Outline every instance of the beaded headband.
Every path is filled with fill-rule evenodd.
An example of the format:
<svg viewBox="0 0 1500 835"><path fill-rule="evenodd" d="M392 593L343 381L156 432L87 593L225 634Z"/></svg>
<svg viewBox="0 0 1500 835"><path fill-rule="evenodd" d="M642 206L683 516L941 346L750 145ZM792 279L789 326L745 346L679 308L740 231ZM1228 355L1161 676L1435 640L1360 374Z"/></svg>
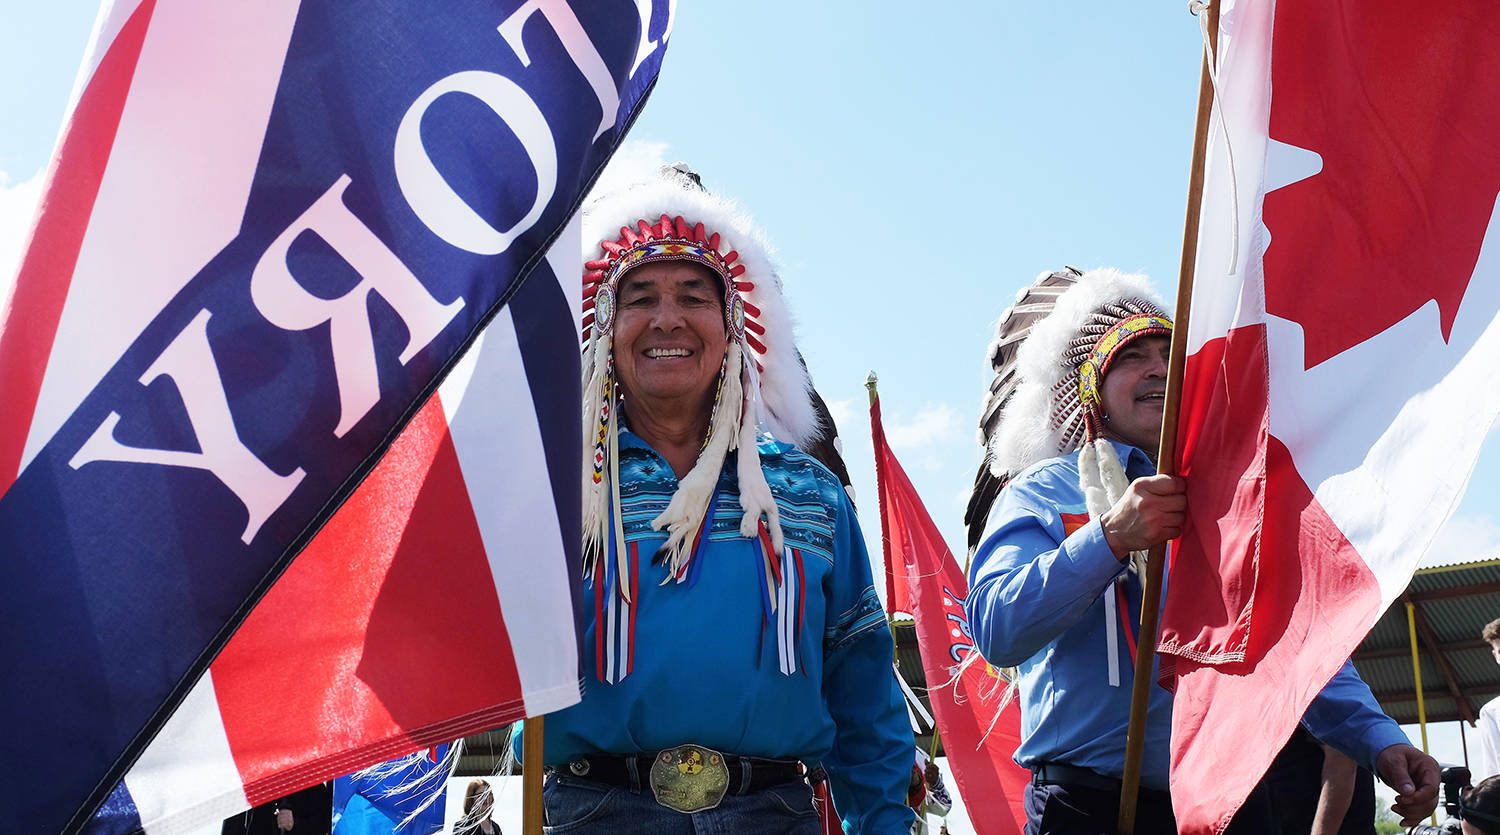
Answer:
<svg viewBox="0 0 1500 835"><path fill-rule="evenodd" d="M762 355L766 348L754 334L764 335L764 327L751 319L761 312L747 303L741 294L754 289L754 283L739 280L746 268L738 263L738 252L720 253L721 236L716 232L709 235L703 223L690 224L680 215L674 219L663 213L655 225L638 219L635 229L621 226L619 239L602 241L599 245L609 257L585 263L584 284L585 300L582 334L586 343L593 327L604 333L612 332L619 281L631 270L648 263L667 261L685 261L705 266L718 276L723 284L725 323L732 340L745 340Z"/></svg>
<svg viewBox="0 0 1500 835"><path fill-rule="evenodd" d="M1101 403L1098 387L1108 369L1109 364L1117 351L1136 339L1145 336L1171 336L1172 322L1165 317L1149 313L1141 313L1122 320L1109 329L1095 344L1089 354L1079 366L1079 388L1080 400L1085 409L1098 409Z"/></svg>

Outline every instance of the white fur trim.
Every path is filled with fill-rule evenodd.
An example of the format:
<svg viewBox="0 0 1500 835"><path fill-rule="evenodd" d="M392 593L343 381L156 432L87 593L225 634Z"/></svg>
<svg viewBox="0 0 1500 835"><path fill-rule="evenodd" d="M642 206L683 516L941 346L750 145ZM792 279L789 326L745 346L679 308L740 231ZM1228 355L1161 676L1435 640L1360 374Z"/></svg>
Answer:
<svg viewBox="0 0 1500 835"><path fill-rule="evenodd" d="M782 550L784 541L779 522L779 511L764 474L756 441L756 429L748 414L740 429L740 446L737 463L737 472L739 480L740 500L743 512L740 528L741 535L754 539L758 534L758 524L761 517L765 517L773 549L778 553Z"/></svg>
<svg viewBox="0 0 1500 835"><path fill-rule="evenodd" d="M662 547L667 553L668 574L663 584L673 578L689 557L694 538L705 517L727 453L736 443L737 418L741 412L743 393L741 377L742 353L737 343L731 343L726 357L723 389L709 429L708 443L689 472L683 477L666 510L651 522L653 530L667 529L670 535Z"/></svg>

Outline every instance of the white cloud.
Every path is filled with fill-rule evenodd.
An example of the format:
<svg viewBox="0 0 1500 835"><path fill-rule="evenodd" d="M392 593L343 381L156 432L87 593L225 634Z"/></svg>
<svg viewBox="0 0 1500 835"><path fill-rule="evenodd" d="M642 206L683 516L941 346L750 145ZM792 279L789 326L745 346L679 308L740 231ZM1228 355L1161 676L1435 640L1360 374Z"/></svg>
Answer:
<svg viewBox="0 0 1500 835"><path fill-rule="evenodd" d="M1444 526L1420 563L1421 568L1490 559L1500 556L1500 522L1495 517L1478 514L1455 514Z"/></svg>
<svg viewBox="0 0 1500 835"><path fill-rule="evenodd" d="M667 164L668 143L631 139L622 144L611 158L591 193L607 193L644 180L654 175L663 165Z"/></svg>
<svg viewBox="0 0 1500 835"><path fill-rule="evenodd" d="M922 447L955 440L960 434L960 422L957 411L947 404L927 405L911 419L890 421L884 425L888 440L894 449Z"/></svg>
<svg viewBox="0 0 1500 835"><path fill-rule="evenodd" d="M26 181L11 186L8 174L0 170L0 306L9 297L10 287L19 268L20 257L30 231L41 188L44 172L39 172Z"/></svg>
<svg viewBox="0 0 1500 835"><path fill-rule="evenodd" d="M824 401L827 407L836 427L838 427L840 435L850 434L854 418L854 407L851 400L838 400Z"/></svg>

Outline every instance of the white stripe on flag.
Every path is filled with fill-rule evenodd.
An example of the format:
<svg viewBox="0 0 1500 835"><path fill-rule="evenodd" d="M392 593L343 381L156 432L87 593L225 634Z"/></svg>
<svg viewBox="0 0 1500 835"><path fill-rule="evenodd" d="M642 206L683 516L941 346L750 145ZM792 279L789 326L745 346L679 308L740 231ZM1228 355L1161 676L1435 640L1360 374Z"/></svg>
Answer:
<svg viewBox="0 0 1500 835"><path fill-rule="evenodd" d="M157 0L79 255L23 453L23 469L169 300L238 233L299 4L296 0L265 0L203 3L198 0Z"/></svg>
<svg viewBox="0 0 1500 835"><path fill-rule="evenodd" d="M124 781L137 807L145 835L186 835L249 808L221 718L211 675L203 675L140 758L127 773Z"/></svg>
<svg viewBox="0 0 1500 835"><path fill-rule="evenodd" d="M487 552L529 716L570 706L579 700L577 647L561 528L553 498L544 447L510 309L500 311L465 358L469 365L462 377L455 371L439 392L449 416L451 433L474 514ZM556 276L571 278L581 275L581 228L576 217L554 244L546 259ZM563 284L564 297L572 301L581 294ZM555 280L539 269L528 281Z"/></svg>

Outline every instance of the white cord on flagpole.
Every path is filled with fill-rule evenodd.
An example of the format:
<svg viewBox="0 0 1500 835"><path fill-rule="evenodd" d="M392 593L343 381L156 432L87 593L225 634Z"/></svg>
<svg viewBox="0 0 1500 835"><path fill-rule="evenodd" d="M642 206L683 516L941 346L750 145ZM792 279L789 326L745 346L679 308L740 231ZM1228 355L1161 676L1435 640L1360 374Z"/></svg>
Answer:
<svg viewBox="0 0 1500 835"><path fill-rule="evenodd" d="M1238 205L1236 176L1231 143L1217 80L1217 69L1215 57L1208 29L1207 16L1201 13L1209 8L1208 0L1189 0L1188 7L1191 14L1198 18L1203 42L1207 70L1212 88L1215 106L1219 113L1220 129L1224 139L1226 156L1229 168L1229 181L1231 217L1231 248L1227 275L1234 276L1237 272L1238 250Z"/></svg>

